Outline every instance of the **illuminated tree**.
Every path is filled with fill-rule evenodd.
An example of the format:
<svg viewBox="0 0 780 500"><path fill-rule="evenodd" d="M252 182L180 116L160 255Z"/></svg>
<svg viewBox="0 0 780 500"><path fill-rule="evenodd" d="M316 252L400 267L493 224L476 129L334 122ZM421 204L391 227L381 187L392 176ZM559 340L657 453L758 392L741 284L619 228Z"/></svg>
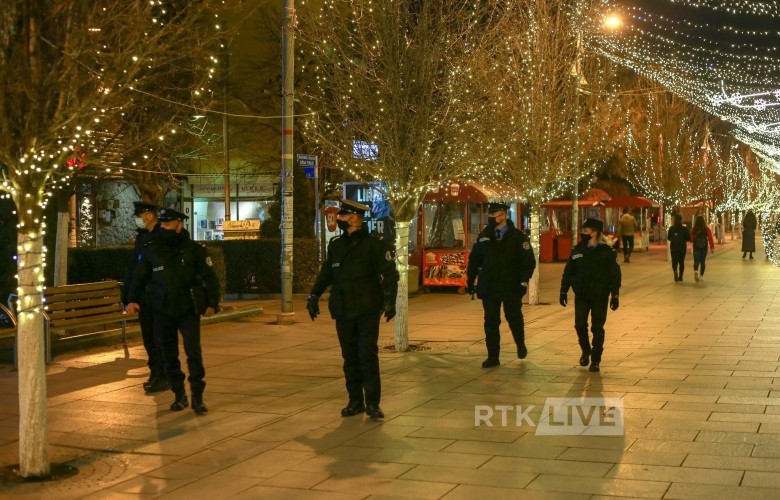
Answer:
<svg viewBox="0 0 780 500"><path fill-rule="evenodd" d="M211 57L218 20L213 9L222 2L205 0L198 2L165 1L89 2L73 0L6 0L0 4L0 167L3 175L2 188L15 203L18 218L18 342L20 421L20 473L27 478L49 475L46 408L46 388L43 345L43 269L45 262L43 211L57 189L67 184L71 175L91 161L94 165L110 144L120 144L125 158L141 158L179 132L178 125L193 103L209 97L208 81L215 59Z"/></svg>

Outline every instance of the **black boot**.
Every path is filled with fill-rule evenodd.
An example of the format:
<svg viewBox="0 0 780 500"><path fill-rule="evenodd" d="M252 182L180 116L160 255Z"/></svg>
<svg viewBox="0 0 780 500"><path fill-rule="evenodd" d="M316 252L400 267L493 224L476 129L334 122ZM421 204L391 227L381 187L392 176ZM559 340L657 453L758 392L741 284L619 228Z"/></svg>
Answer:
<svg viewBox="0 0 780 500"><path fill-rule="evenodd" d="M524 343L517 347L517 354L519 359L525 359L527 356L528 352L526 347Z"/></svg>
<svg viewBox="0 0 780 500"><path fill-rule="evenodd" d="M589 362L590 352L586 351L582 351L582 354L579 360L580 367L581 366L588 366Z"/></svg>
<svg viewBox="0 0 780 500"><path fill-rule="evenodd" d="M378 404L367 404L366 409L366 414L373 420L384 419L384 414L380 408Z"/></svg>
<svg viewBox="0 0 780 500"><path fill-rule="evenodd" d="M677 271L675 268L674 273L674 281L677 282L679 281L679 276Z"/></svg>
<svg viewBox="0 0 780 500"><path fill-rule="evenodd" d="M204 404L203 400L202 395L198 395L192 394L192 408L195 413L199 415L203 415L208 413L208 407Z"/></svg>
<svg viewBox="0 0 780 500"><path fill-rule="evenodd" d="M181 411L189 406L188 398L187 397L186 392L182 391L183 392L175 392L175 400L170 407L171 411Z"/></svg>
<svg viewBox="0 0 780 500"><path fill-rule="evenodd" d="M341 412L342 417L350 417L362 413L366 411L363 401L359 400L350 400L347 406L342 409Z"/></svg>
<svg viewBox="0 0 780 500"><path fill-rule="evenodd" d="M147 383L144 384L145 394L151 394L166 391L171 388L167 379L164 375L153 375Z"/></svg>
<svg viewBox="0 0 780 500"><path fill-rule="evenodd" d="M591 350L591 360L589 370L591 372L600 372L600 363L603 349L597 349L595 348Z"/></svg>
<svg viewBox="0 0 780 500"><path fill-rule="evenodd" d="M490 368L495 367L500 365L499 359L496 357L488 357L488 358L484 360L482 364L482 368Z"/></svg>

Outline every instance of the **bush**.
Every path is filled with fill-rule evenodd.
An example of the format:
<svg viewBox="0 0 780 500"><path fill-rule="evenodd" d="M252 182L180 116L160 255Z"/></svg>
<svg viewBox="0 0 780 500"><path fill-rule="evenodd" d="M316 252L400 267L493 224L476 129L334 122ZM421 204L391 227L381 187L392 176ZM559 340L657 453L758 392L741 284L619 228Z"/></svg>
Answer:
<svg viewBox="0 0 780 500"><path fill-rule="evenodd" d="M225 266L226 293L257 293L261 294L280 293L281 289L281 239L261 239L259 240L241 240L215 241L206 243L209 249L221 249L225 262L230 262L229 266ZM294 239L293 274L293 293L307 293L314 282L319 271L318 242L312 239Z"/></svg>
<svg viewBox="0 0 780 500"><path fill-rule="evenodd" d="M95 282L111 280L124 281L133 250L133 246L117 246L115 247L99 247L69 248L68 253L68 284L74 284Z"/></svg>

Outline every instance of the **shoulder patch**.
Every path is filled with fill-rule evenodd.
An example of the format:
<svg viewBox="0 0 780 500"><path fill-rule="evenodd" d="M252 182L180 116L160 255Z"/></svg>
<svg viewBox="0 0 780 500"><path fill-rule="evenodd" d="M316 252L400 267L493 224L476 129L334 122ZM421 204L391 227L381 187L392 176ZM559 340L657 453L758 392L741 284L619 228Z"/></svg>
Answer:
<svg viewBox="0 0 780 500"><path fill-rule="evenodd" d="M530 243L526 241L527 242L523 242L522 246L524 250L530 250L531 248Z"/></svg>
<svg viewBox="0 0 780 500"><path fill-rule="evenodd" d="M210 267L214 266L213 265L211 257L206 257L206 264Z"/></svg>
<svg viewBox="0 0 780 500"><path fill-rule="evenodd" d="M385 259L388 261L392 261L393 259L392 255L390 251L387 251L385 254Z"/></svg>
<svg viewBox="0 0 780 500"><path fill-rule="evenodd" d="M489 237L483 237L478 240L478 242L482 242L489 241L492 239Z"/></svg>

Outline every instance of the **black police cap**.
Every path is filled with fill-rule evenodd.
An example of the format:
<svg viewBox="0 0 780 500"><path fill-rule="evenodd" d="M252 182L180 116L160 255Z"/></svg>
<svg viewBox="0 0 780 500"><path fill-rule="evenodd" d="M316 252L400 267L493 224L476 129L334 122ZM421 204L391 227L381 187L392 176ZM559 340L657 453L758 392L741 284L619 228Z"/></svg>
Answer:
<svg viewBox="0 0 780 500"><path fill-rule="evenodd" d="M371 210L368 206L344 198L341 201L340 209L337 215L353 214L363 215Z"/></svg>
<svg viewBox="0 0 780 500"><path fill-rule="evenodd" d="M160 222L177 221L184 221L190 217L176 210L168 208L161 208L159 214L158 219Z"/></svg>
<svg viewBox="0 0 780 500"><path fill-rule="evenodd" d="M498 211L502 211L509 212L510 208L509 204L498 202L488 203L488 213L493 213Z"/></svg>
<svg viewBox="0 0 780 500"><path fill-rule="evenodd" d="M149 211L153 212L157 211L159 207L153 204L139 201L133 201L134 209L134 216L138 216L145 212Z"/></svg>
<svg viewBox="0 0 780 500"><path fill-rule="evenodd" d="M589 228L598 232L603 232L603 228L604 226L602 221L598 219L589 218L584 221L582 228Z"/></svg>

